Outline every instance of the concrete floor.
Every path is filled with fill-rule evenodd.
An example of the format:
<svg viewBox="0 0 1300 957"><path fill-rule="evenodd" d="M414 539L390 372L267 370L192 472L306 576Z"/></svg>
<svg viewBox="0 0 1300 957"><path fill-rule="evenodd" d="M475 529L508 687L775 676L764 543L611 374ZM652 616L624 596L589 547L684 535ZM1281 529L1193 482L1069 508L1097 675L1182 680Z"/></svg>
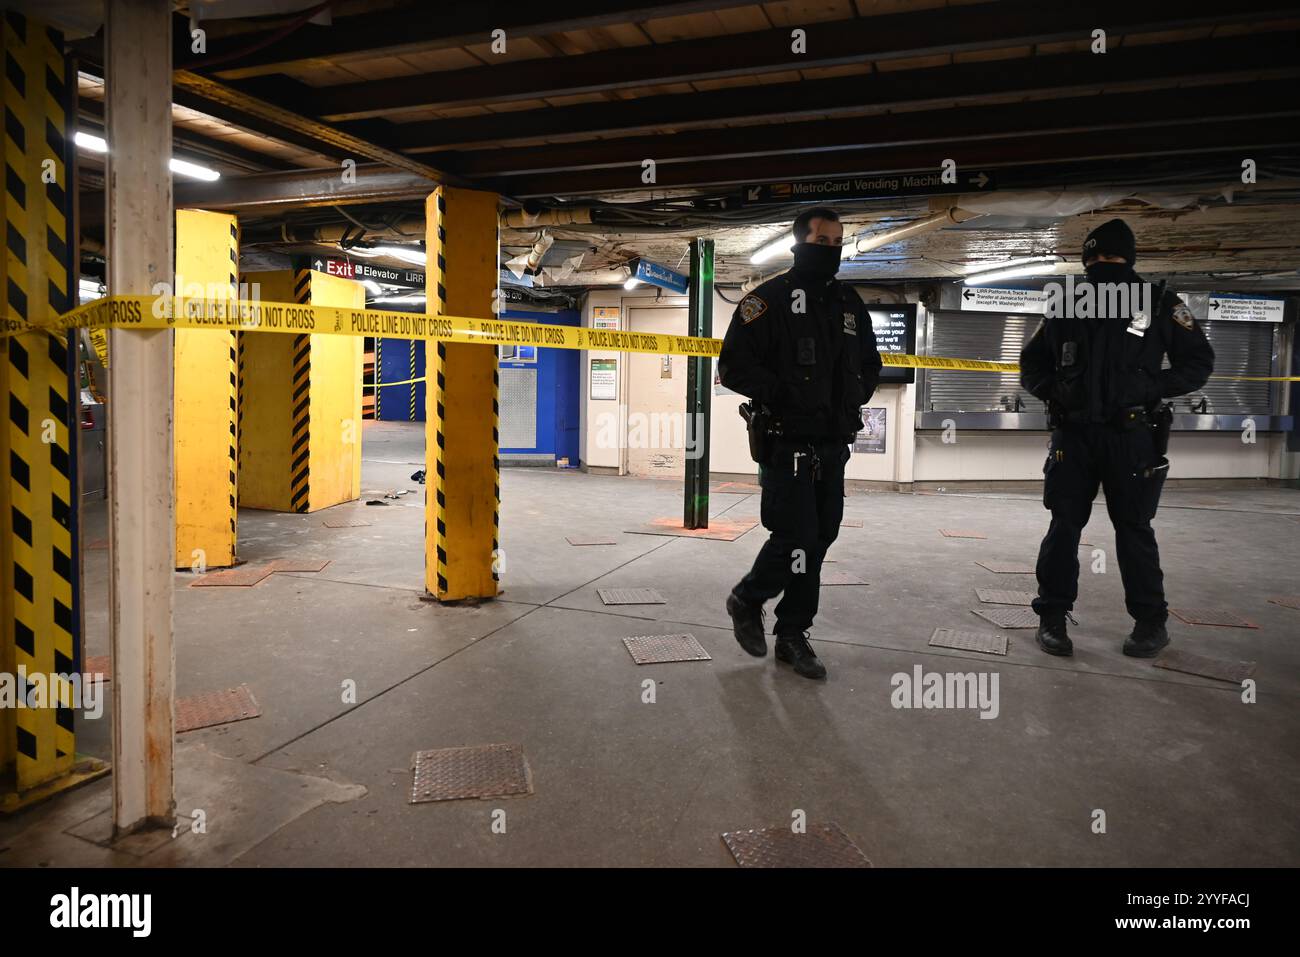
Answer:
<svg viewBox="0 0 1300 957"><path fill-rule="evenodd" d="M859 573L869 587L824 587L814 641L831 674L823 685L742 653L732 638L722 599L764 541L761 527L731 542L626 534L654 517L681 514L678 484L527 468L502 476L503 596L475 607L443 607L422 601L423 488L408 479L423 460L423 428L385 423L367 430L362 490L416 489L386 508L354 503L306 516L242 510L240 556L251 562L289 556L329 558L324 572L275 575L253 588L194 588L178 573L174 600L178 695L249 684L262 708L262 717L180 736L177 755L178 811L204 810L208 830L107 848L109 784L102 780L0 823L0 865L80 866L196 863L247 866L445 865L735 865L718 835L729 830L788 825L797 808L812 822L837 822L877 866L944 865L1268 866L1300 864L1300 640L1300 613L1266 600L1300 593L1300 490L1173 488L1157 520L1171 606L1228 608L1258 623L1259 630L1169 624L1176 647L1209 656L1257 661L1258 704L1242 704L1240 687L1131 661L1118 652L1129 626L1103 502L1084 537L1107 554L1108 573L1091 575L1086 548L1073 659L1042 655L1028 631L1012 631L1005 659L928 647L934 627L995 631L973 615L976 586L1033 590L1032 576L990 574L976 560L1032 562L1047 519L1034 493L938 494L851 493L845 514L863 527L842 529L827 569ZM515 799L408 805L411 757L416 750L490 743L521 744L531 765L535 794ZM1001 713L991 721L970 710L903 710L891 706L891 675L924 670L997 672ZM713 661L636 667L620 638L688 630ZM86 552L87 651L106 655L106 551ZM605 608L596 588L653 585L668 599L665 605ZM758 495L734 489L712 495L713 515L758 516ZM108 757L111 717L78 722L79 750ZM570 547L565 535L608 534L616 546ZM104 536L103 503L88 509L86 540ZM938 528L978 529L988 540L943 538ZM343 514L372 524L332 530L322 520ZM356 681L358 704L341 703L344 680ZM506 810L506 834L492 833L492 811ZM655 680L656 704L641 703L644 679ZM1106 834L1093 833L1094 810L1105 810Z"/></svg>

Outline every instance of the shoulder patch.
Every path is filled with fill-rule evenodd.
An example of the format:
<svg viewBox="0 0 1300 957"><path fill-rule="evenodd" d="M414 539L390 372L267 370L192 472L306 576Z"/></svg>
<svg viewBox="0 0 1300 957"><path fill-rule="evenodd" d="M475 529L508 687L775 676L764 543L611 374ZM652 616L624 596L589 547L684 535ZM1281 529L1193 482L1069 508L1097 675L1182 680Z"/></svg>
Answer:
<svg viewBox="0 0 1300 957"><path fill-rule="evenodd" d="M1180 301L1174 308L1172 314L1172 319L1189 332L1195 328L1195 320L1193 315L1188 306Z"/></svg>
<svg viewBox="0 0 1300 957"><path fill-rule="evenodd" d="M749 294L741 301L738 308L744 324L748 324L762 315L768 308L767 303L757 295Z"/></svg>

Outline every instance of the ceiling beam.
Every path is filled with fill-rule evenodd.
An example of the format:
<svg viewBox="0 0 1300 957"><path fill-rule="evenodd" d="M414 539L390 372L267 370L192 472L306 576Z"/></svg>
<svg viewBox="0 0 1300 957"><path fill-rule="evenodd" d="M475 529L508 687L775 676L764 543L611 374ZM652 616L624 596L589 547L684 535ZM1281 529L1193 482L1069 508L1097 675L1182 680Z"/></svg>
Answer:
<svg viewBox="0 0 1300 957"><path fill-rule="evenodd" d="M212 160L243 168L245 172L281 171L293 168L280 158L236 145L225 140L207 137L173 124L173 145L182 155L177 158L187 158ZM79 113L98 131L102 133L104 126L104 110L102 101L79 96L77 103Z"/></svg>
<svg viewBox="0 0 1300 957"><path fill-rule="evenodd" d="M775 154L806 154L848 149L873 150L920 144L949 144L1020 135L1041 136L1059 133L1120 131L1180 124L1195 120L1294 117L1300 114L1295 79L1217 86L1195 90L1173 89L1148 92L1094 94L1082 97L908 112L834 120L818 120L569 143L546 146L439 154L436 161L467 177L512 176L551 171L625 167L629 178L639 178L644 158L653 158L657 164L746 158Z"/></svg>
<svg viewBox="0 0 1300 957"><path fill-rule="evenodd" d="M196 207L210 210L268 214L301 208L424 200L436 186L424 176L403 170L377 166L358 166L355 184L342 184L337 170L306 170L224 177L214 182L177 181L174 186L174 202L177 207ZM82 200L83 226L94 229L102 226L104 204L102 194L87 193Z"/></svg>
<svg viewBox="0 0 1300 957"><path fill-rule="evenodd" d="M789 27L550 58L542 62L524 61L323 87L313 97L313 112L329 122L387 115L397 112L559 96L713 78L827 67L1050 42L1088 39L1099 23L1111 34L1161 31L1285 16L1295 11L1282 0L1185 0L1175 5L1144 0L1105 0L1085 5L1037 0L1002 0L972 5L811 24L806 27L806 53L793 53Z"/></svg>
<svg viewBox="0 0 1300 957"><path fill-rule="evenodd" d="M470 4L446 4L433 15L426 2L413 4L410 12L385 10L380 15L341 17L328 27L307 26L276 40L276 29L209 40L207 56L195 58L187 41L175 51L176 62L200 72L205 58L214 62L243 50L251 50L212 71L214 76L234 80L369 59L440 50L490 42L492 30L503 29L511 40L753 5L755 0L566 0L560 5L486 0Z"/></svg>
<svg viewBox="0 0 1300 957"><path fill-rule="evenodd" d="M276 129L290 131L333 148L334 154L357 160L366 159L403 169L434 181L448 183L456 179L442 171L394 151L367 141L315 119L252 96L223 83L188 71L178 70L173 73L173 89L185 92L206 102L220 105L269 124Z"/></svg>
<svg viewBox="0 0 1300 957"><path fill-rule="evenodd" d="M513 141L574 134L607 136L662 127L683 129L751 118L818 116L873 108L886 109L932 102L959 102L992 95L1083 92L1124 83L1161 81L1171 85L1206 76L1233 76L1225 68L1249 72L1295 68L1300 30L1171 44L1114 48L1102 57L1090 53L1053 55L870 74L854 77L745 87L680 95L663 95L608 102L391 125L384 142L396 149L415 154L465 146L504 145Z"/></svg>
<svg viewBox="0 0 1300 957"><path fill-rule="evenodd" d="M1031 135L968 141L939 157L933 145L907 146L888 149L789 154L751 158L740 164L732 160L673 163L658 167L655 188L698 188L835 176L938 171L942 158L956 159L959 176L980 170L1048 163L1189 155L1228 150L1246 157L1244 150L1290 148L1300 145L1300 123L1265 123L1247 119L1209 123L1197 122L1130 131L1121 136L1100 136L1090 133ZM517 198L586 195L646 189L639 167L551 173L483 180L481 187L507 193ZM1231 156L1222 159L1224 182L1238 178L1240 163Z"/></svg>

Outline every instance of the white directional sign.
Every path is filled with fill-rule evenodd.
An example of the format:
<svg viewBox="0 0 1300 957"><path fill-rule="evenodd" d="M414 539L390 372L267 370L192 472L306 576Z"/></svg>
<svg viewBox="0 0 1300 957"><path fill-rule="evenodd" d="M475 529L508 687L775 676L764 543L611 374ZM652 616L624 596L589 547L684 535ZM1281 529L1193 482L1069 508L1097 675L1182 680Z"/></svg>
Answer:
<svg viewBox="0 0 1300 957"><path fill-rule="evenodd" d="M1039 290L1019 289L984 286L965 287L961 292L961 308L965 311L983 311L1007 313L1026 313L1041 314L1045 312L1047 297L1046 292Z"/></svg>
<svg viewBox="0 0 1300 957"><path fill-rule="evenodd" d="M1212 294L1208 297L1207 316L1208 320L1227 320L1273 322L1283 322L1286 301L1282 299L1249 298L1229 297Z"/></svg>

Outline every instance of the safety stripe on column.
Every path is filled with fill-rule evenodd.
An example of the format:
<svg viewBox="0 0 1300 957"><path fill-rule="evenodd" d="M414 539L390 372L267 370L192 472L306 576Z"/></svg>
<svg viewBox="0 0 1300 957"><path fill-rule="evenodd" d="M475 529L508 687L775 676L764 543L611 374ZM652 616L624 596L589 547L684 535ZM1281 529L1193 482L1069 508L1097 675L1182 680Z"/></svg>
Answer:
<svg viewBox="0 0 1300 957"><path fill-rule="evenodd" d="M446 452L444 426L445 418L445 392L446 346L442 340L437 340L436 347L435 376L430 380L426 355L426 388L431 380L435 387L436 434L435 469L436 535L435 539L437 567L436 571L438 595L444 595L448 589L446 539ZM446 209L444 192L440 188L436 195L436 226L437 246L435 264L437 307L436 314L447 315L447 297L445 281L446 261L444 253L446 241L445 221Z"/></svg>
<svg viewBox="0 0 1300 957"><path fill-rule="evenodd" d="M294 338L293 353L291 405L292 409L291 457L291 511L307 513L309 507L310 449L310 366L311 335L299 335ZM304 268L296 270L294 284L294 302L304 304L310 303L311 269Z"/></svg>
<svg viewBox="0 0 1300 957"><path fill-rule="evenodd" d="M381 386L382 354L382 338L376 336L375 341L374 386L374 417L377 422L381 419L381 404L382 390Z"/></svg>
<svg viewBox="0 0 1300 957"><path fill-rule="evenodd" d="M75 749L70 675L76 672L74 534L75 474L71 443L71 366L75 356L65 335L34 332L10 337L4 367L9 418L4 438L8 449L6 543L12 615L0 632L13 646L13 666L41 679L49 696L40 707L15 710L16 782L20 791L55 777L71 766ZM70 307L67 165L67 69L60 35L11 11L3 21L4 44L5 304L20 319Z"/></svg>
<svg viewBox="0 0 1300 957"><path fill-rule="evenodd" d="M239 424L240 411L239 404L240 381L242 377L242 343L239 331L231 331L229 346L229 383L230 387L229 402L230 415L229 432L229 501L232 559L237 548L237 508ZM237 222L232 222L230 226L229 271L229 283L232 297L239 298L238 286L239 232Z"/></svg>
<svg viewBox="0 0 1300 957"><path fill-rule="evenodd" d="M494 581L500 582L499 541L500 504L501 499L500 488L499 411L499 348L495 344L492 348L494 356L492 408L493 412L492 426L494 479L494 498L492 556L492 576Z"/></svg>
<svg viewBox="0 0 1300 957"><path fill-rule="evenodd" d="M411 380L409 384L409 421L416 421L416 385L415 381L416 375L416 340L412 339L408 340L409 352L409 374L408 379Z"/></svg>

